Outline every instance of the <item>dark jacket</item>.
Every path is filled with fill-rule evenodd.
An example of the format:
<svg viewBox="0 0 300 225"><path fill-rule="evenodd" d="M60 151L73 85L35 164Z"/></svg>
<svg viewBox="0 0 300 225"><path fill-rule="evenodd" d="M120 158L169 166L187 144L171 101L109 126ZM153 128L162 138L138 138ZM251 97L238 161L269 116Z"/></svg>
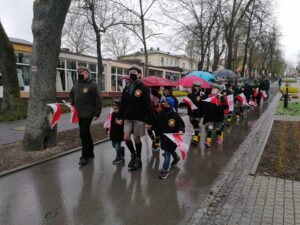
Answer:
<svg viewBox="0 0 300 225"><path fill-rule="evenodd" d="M204 100L206 97L204 93L204 95L199 92L197 93L191 93L187 95L188 98L192 100L192 102L199 108L192 111L190 107L188 107L188 115L192 117L198 118L202 118L204 116L205 108L206 103L201 100Z"/></svg>
<svg viewBox="0 0 300 225"><path fill-rule="evenodd" d="M185 131L185 125L183 121L179 115L175 112L173 111L166 113L163 109L159 114L155 122L155 127L157 130L160 137L161 143L161 149L166 150L172 151L176 149L177 147L175 143L170 140L167 136L163 135L165 133L177 133L180 131Z"/></svg>
<svg viewBox="0 0 300 225"><path fill-rule="evenodd" d="M120 111L121 115L124 120L136 120L145 122L150 125L153 121L153 111L151 107L151 104L150 93L147 87L146 87L138 80L134 82L130 81L127 82L122 94L121 103L121 107Z"/></svg>
<svg viewBox="0 0 300 225"><path fill-rule="evenodd" d="M94 116L99 117L101 113L101 104L100 95L96 84L92 79L88 79L88 80L81 81L77 81L74 85L71 90L70 95L71 104L75 106L78 112L78 118L93 118Z"/></svg>
<svg viewBox="0 0 300 225"><path fill-rule="evenodd" d="M224 118L224 110L228 108L228 106L226 103L225 99L222 97L220 97L221 105L217 105L212 103L206 103L205 111L204 116L204 120L203 122L204 124L210 122L223 122Z"/></svg>
<svg viewBox="0 0 300 225"><path fill-rule="evenodd" d="M116 123L116 119L120 120L121 118L120 112L112 112L111 124L110 133L110 140L115 141L122 142L123 140L124 133L123 130L123 125L120 125Z"/></svg>

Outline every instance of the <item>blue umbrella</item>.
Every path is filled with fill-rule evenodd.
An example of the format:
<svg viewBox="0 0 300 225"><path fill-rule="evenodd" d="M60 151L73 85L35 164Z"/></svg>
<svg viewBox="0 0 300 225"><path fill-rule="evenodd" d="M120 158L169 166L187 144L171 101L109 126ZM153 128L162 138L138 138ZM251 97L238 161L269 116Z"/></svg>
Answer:
<svg viewBox="0 0 300 225"><path fill-rule="evenodd" d="M215 78L211 73L203 71L193 71L190 73L186 75L189 76L196 76L206 80L207 81L215 81Z"/></svg>

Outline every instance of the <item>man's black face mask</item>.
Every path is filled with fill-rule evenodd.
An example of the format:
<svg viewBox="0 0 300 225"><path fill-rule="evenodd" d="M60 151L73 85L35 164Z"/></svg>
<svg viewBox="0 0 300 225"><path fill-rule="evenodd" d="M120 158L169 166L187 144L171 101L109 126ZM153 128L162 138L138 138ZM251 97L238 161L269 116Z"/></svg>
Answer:
<svg viewBox="0 0 300 225"><path fill-rule="evenodd" d="M128 74L130 75L130 79L133 81L137 80L137 74L133 73Z"/></svg>

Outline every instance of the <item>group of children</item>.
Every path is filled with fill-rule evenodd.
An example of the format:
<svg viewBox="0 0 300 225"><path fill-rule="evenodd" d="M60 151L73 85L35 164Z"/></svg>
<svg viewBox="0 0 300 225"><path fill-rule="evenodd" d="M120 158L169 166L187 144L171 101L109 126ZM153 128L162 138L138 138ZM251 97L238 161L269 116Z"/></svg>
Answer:
<svg viewBox="0 0 300 225"><path fill-rule="evenodd" d="M261 95L257 96L256 91L260 93L263 90L259 83L247 84L239 85L230 81L223 85L212 85L212 89L203 89L200 82L195 80L189 94L185 97L189 101L184 101L179 104L177 98L172 95L172 87L164 87L162 96L160 93L160 87L150 87L151 106L153 113L153 122L151 128L147 128L148 134L152 141L152 146L153 154L159 154L160 149L164 150L163 156L165 157L163 165L159 178L164 179L169 175L170 162L172 167L176 165L180 159L176 152L177 145L164 134L169 133L175 133L181 135L185 132L185 125L183 120L178 114L178 106L187 107L188 116L194 130L192 138L192 144L197 145L200 141L201 131L201 127L205 125L206 131L205 147L211 147L213 136L213 131L216 130L216 144L222 144L224 139L224 120L226 117L226 122L230 124L233 112L226 96L233 95L236 108L235 114L237 119L244 114L244 107L249 107L249 105L242 102L235 98L239 94L243 93L248 103L253 98L259 105ZM113 160L113 164L124 162L125 151L121 144L123 140L123 125L120 113L121 101L114 101L112 105L112 110L110 132L110 137L112 144L116 151L116 158ZM173 159L171 164L171 155Z"/></svg>

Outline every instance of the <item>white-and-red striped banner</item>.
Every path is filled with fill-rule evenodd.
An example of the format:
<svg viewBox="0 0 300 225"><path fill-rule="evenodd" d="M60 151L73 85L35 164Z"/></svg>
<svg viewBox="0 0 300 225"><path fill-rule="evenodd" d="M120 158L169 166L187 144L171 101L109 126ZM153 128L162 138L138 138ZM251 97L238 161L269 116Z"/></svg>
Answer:
<svg viewBox="0 0 300 225"><path fill-rule="evenodd" d="M189 146L183 141L182 136L182 135L175 133L165 133L164 135L166 136L177 145L177 150L178 148L181 152L182 158L185 159L186 157L187 152L189 148Z"/></svg>

